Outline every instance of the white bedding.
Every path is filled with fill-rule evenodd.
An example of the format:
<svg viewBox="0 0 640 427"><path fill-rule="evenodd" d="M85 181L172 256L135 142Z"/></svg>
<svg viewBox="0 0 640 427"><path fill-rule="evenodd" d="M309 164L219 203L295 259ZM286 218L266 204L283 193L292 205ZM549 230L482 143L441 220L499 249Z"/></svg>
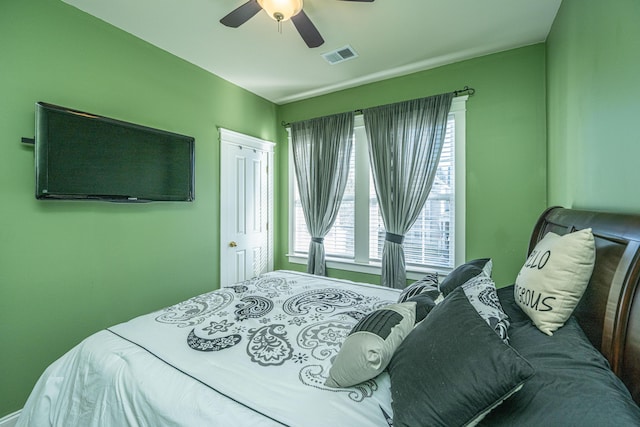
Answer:
<svg viewBox="0 0 640 427"><path fill-rule="evenodd" d="M49 367L39 380L23 410L18 426L257 426L289 425L294 426L388 426L392 415L388 375L384 373L372 380L348 389L333 389L323 386L332 361L350 329L363 314L397 300L399 291L382 287L324 278L294 272L280 271L199 296L159 311L142 316L92 335Z"/></svg>

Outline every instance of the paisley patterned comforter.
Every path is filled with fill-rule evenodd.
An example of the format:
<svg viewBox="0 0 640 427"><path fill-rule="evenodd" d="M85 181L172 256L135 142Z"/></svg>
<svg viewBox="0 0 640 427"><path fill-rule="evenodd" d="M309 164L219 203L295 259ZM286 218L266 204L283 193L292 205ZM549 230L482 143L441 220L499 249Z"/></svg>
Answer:
<svg viewBox="0 0 640 427"><path fill-rule="evenodd" d="M324 386L332 360L337 354L342 342L356 322L367 313L397 300L399 291L378 286L337 280L288 271L279 271L201 295L154 313L144 315L101 332L104 340L119 340L119 344L133 347L147 359L148 366L162 366L162 375L154 371L153 378L166 376L172 383L156 382L153 393L145 389L150 375L126 380L127 387L141 387L133 393L154 394L160 386L168 393L181 387L175 381L197 382L198 386L217 396L210 405L223 398L224 405L211 415L207 425L247 425L284 425L309 427L316 426L389 426L392 413L388 374L384 373L374 379L350 388L336 389ZM184 411L199 411L205 413L212 408L194 408L183 395L161 399L184 407ZM166 424L189 423L176 415L167 416ZM141 411L138 407L128 410L118 409L134 414ZM150 408L157 412L167 412L165 408Z"/></svg>

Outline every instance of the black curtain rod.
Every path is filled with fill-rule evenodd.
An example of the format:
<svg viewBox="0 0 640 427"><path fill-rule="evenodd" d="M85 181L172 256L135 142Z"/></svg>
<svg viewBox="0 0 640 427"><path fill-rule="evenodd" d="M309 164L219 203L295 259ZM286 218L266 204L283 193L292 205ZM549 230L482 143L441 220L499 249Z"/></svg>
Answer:
<svg viewBox="0 0 640 427"><path fill-rule="evenodd" d="M457 90L453 91L454 97L460 96L463 95L473 96L475 93L475 89L468 86L464 86L464 88ZM288 127L292 124L287 122L282 121L281 124L284 127ZM364 109L357 109L353 111L356 114L362 114L363 110Z"/></svg>
<svg viewBox="0 0 640 427"><path fill-rule="evenodd" d="M455 97L463 95L467 95L472 96L475 94L475 89L468 86L463 86L465 87L459 90L456 90L453 92Z"/></svg>

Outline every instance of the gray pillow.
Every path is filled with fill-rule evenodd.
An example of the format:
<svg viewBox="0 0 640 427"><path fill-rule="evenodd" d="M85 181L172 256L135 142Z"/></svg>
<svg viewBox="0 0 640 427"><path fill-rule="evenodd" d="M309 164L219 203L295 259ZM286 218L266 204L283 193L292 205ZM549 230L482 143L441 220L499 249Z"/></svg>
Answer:
<svg viewBox="0 0 640 427"><path fill-rule="evenodd" d="M489 258L482 258L480 259L475 259L459 266L446 276L439 285L439 289L445 297L458 287L465 283L473 277L478 275L483 272L488 276L491 276L492 268L492 260Z"/></svg>
<svg viewBox="0 0 640 427"><path fill-rule="evenodd" d="M416 324L422 321L431 311L442 299L438 298L434 299L434 298L430 293L426 292L414 296L408 299L407 302L416 302L416 307L415 322Z"/></svg>
<svg viewBox="0 0 640 427"><path fill-rule="evenodd" d="M520 388L534 373L532 366L510 346L500 339L496 334L478 314L461 288L451 293L442 303L438 304L424 320L418 324L397 349L388 367L390 375L394 427L417 426L452 426L473 425Z"/></svg>
<svg viewBox="0 0 640 427"><path fill-rule="evenodd" d="M359 321L354 327L343 343L330 368L329 377L325 382L326 386L337 388L352 386L373 378L382 372L387 366L395 350L414 327L416 306L416 302L403 302L389 305L383 308L373 311Z"/></svg>

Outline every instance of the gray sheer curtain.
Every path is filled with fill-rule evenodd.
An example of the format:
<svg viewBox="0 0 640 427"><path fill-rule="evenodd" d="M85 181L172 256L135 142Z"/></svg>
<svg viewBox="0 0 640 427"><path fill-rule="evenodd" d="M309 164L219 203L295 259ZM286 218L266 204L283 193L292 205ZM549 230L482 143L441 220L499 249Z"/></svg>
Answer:
<svg viewBox="0 0 640 427"><path fill-rule="evenodd" d="M335 221L346 185L353 138L353 112L349 112L300 122L291 123L293 159L301 202L307 229L312 238L309 249L307 272L317 275L325 275L325 253L323 241Z"/></svg>
<svg viewBox="0 0 640 427"><path fill-rule="evenodd" d="M447 118L454 93L440 95L366 109L363 112L366 131L369 143L371 168L378 201L386 232L382 258L382 284L389 287L402 288L406 287L406 270L404 250L402 244L404 236L414 223L423 207L431 189L439 161L445 134Z"/></svg>

